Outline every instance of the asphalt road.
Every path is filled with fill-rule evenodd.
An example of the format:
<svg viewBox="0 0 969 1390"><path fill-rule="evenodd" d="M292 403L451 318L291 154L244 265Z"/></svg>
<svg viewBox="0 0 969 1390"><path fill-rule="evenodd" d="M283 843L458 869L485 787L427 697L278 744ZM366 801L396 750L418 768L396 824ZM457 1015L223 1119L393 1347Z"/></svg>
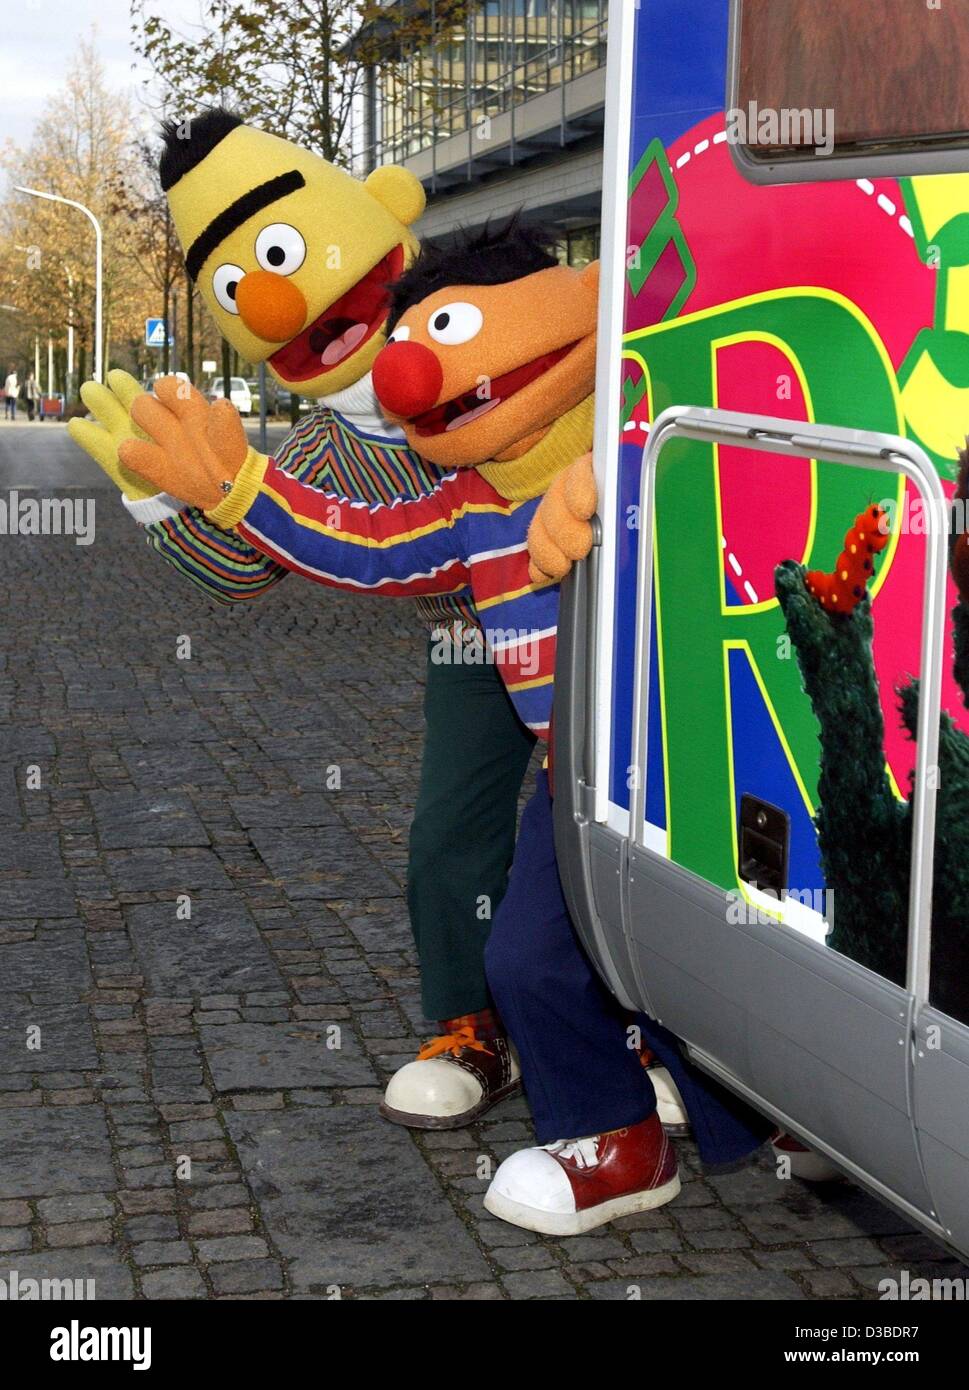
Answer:
<svg viewBox="0 0 969 1390"><path fill-rule="evenodd" d="M57 488L90 490L115 489L100 469L70 438L65 424L54 421L27 423L1 421L0 426L0 485L7 488L22 488L31 487L46 491ZM270 447L282 440L289 431L289 424L271 424L266 428ZM247 422L247 432L254 443L258 439L258 422Z"/></svg>

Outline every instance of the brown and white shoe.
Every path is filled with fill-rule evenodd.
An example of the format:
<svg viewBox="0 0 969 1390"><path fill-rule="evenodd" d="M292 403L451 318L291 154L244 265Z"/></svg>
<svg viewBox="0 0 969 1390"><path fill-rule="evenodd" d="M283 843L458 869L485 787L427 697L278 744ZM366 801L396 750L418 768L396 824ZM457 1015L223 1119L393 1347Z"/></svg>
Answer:
<svg viewBox="0 0 969 1390"><path fill-rule="evenodd" d="M467 1026L432 1039L422 1047L416 1060L405 1065L391 1078L380 1106L380 1113L390 1121L407 1127L423 1129L454 1129L470 1123L500 1101L521 1090L520 1069L508 1039L502 1035L479 1040L473 1027Z"/></svg>
<svg viewBox="0 0 969 1390"><path fill-rule="evenodd" d="M549 1145L517 1151L501 1163L485 1195L484 1206L489 1213L519 1227L548 1235L569 1236L583 1233L620 1217L657 1208L674 1199L681 1189L675 1152L656 1113L634 1126L591 1137L558 1141Z"/></svg>

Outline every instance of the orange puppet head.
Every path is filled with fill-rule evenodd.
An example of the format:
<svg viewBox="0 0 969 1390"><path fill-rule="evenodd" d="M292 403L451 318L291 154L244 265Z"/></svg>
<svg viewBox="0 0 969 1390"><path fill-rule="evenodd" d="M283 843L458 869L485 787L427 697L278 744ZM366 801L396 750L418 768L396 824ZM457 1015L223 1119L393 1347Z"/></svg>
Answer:
<svg viewBox="0 0 969 1390"><path fill-rule="evenodd" d="M444 469L517 458L538 442L554 422L594 392L598 263L579 271L559 264L546 248L542 233L512 222L476 233L460 232L443 245L425 247L412 267L393 286L388 341L376 358L372 374L376 393L386 414L400 422L411 448Z"/></svg>

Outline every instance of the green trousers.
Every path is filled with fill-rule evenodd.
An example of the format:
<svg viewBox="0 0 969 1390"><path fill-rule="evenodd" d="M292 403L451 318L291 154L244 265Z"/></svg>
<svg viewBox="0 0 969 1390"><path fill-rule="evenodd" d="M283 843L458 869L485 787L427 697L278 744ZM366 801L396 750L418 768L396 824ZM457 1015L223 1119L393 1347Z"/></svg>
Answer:
<svg viewBox="0 0 969 1390"><path fill-rule="evenodd" d="M440 1020L483 1009L491 1003L482 960L493 917L504 894L515 845L518 797L536 737L519 721L495 664L436 664L431 658L433 643L429 641L425 698L425 739L419 792L410 834L408 906L420 960L423 1010L427 1019Z"/></svg>

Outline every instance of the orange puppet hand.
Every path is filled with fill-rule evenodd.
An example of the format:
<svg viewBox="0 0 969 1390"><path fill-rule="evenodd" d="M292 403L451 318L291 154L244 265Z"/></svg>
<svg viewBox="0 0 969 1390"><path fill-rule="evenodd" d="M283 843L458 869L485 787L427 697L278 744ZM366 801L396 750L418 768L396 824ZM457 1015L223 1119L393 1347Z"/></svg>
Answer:
<svg viewBox="0 0 969 1390"><path fill-rule="evenodd" d="M581 457L554 478L532 519L528 534L529 575L533 584L540 585L561 580L569 573L574 562L587 556L592 546L593 538L591 519L597 506L597 490L592 463L592 457L591 452Z"/></svg>
<svg viewBox="0 0 969 1390"><path fill-rule="evenodd" d="M155 396L144 392L131 405L131 416L149 440L128 439L117 450L124 466L164 491L208 512L220 505L251 450L238 412L228 399L210 404L186 381L169 375L155 382Z"/></svg>

